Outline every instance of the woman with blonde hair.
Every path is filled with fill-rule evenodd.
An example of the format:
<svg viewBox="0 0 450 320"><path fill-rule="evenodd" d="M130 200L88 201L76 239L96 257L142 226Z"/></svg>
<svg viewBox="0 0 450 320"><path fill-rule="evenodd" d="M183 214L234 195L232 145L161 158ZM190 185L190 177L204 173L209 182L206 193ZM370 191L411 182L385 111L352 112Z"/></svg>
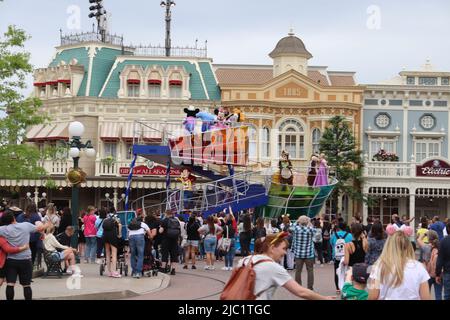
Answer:
<svg viewBox="0 0 450 320"><path fill-rule="evenodd" d="M389 236L387 240L380 256L373 266L368 282L369 300L431 300L428 283L429 277L428 273L422 264L415 260L415 253L412 245L408 237L412 236L413 230L410 226L403 226L400 228L394 225L388 225L386 231Z"/></svg>
<svg viewBox="0 0 450 320"><path fill-rule="evenodd" d="M58 241L54 235L55 228L54 226L50 226L46 228L43 241L44 247L46 251L51 252L52 256L55 256L55 259L60 259L58 260L64 261L66 268L66 273L71 274L73 273L74 276L82 277L79 271L74 269L75 263L75 254L77 251L73 248L68 247L63 245ZM63 250L60 252L58 252L57 249Z"/></svg>
<svg viewBox="0 0 450 320"><path fill-rule="evenodd" d="M57 212L56 205L55 207L54 203L49 203L48 206L47 204L46 213L42 220L44 222L42 223L51 222L54 226L56 231L57 230L58 230L60 223L61 218L60 217Z"/></svg>
<svg viewBox="0 0 450 320"><path fill-rule="evenodd" d="M323 296L311 290L305 288L298 284L284 268L278 263L286 254L289 243L287 239L289 233L285 232L267 235L264 239L260 238L255 243L255 252L258 254L241 259L238 264L238 268L251 262L254 266L255 278L254 294L258 300L268 300L272 299L276 289L282 286L290 292L300 298L311 300L323 300L332 299L336 298Z"/></svg>

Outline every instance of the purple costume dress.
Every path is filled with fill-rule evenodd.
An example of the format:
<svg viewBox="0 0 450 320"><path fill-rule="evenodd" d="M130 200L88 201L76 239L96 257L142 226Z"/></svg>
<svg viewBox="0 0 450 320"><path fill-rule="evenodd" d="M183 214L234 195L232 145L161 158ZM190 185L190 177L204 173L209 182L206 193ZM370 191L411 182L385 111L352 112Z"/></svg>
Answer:
<svg viewBox="0 0 450 320"><path fill-rule="evenodd" d="M323 186L328 185L327 165L327 161L325 159L321 159L323 160L320 160L320 164L313 186Z"/></svg>

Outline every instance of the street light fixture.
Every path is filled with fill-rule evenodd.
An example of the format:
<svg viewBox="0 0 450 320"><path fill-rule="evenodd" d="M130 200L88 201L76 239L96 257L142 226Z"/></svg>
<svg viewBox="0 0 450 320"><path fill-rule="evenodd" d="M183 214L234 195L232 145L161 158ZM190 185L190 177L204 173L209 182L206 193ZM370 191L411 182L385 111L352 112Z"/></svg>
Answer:
<svg viewBox="0 0 450 320"><path fill-rule="evenodd" d="M126 196L123 192L121 195L121 199L117 199L115 204L114 201L115 203L115 199L111 199L109 193L105 193L105 198L109 203L113 203L114 207L116 208L114 209L117 209L116 206L117 205L123 201L125 201ZM109 205L108 206L109 208Z"/></svg>
<svg viewBox="0 0 450 320"><path fill-rule="evenodd" d="M70 124L68 129L69 135L72 139L69 143L70 147L69 156L73 158L74 164L73 170L79 169L78 165L80 154L80 150L84 148L86 156L90 158L95 157L96 152L92 145L91 141L89 139L84 145L81 141L81 137L84 132L84 126L81 122L75 121ZM72 199L71 203L72 215L72 225L74 229L74 235L78 235L79 194L79 183L72 183ZM71 245L73 248L77 248L78 240L76 236L72 236ZM77 255L77 261L79 258Z"/></svg>
<svg viewBox="0 0 450 320"><path fill-rule="evenodd" d="M170 56L171 44L171 40L170 36L171 30L170 32L171 26L171 7L175 6L176 5L174 1L170 0L165 0L167 1L161 1L160 6L166 9L165 22L166 20L166 37L165 42L166 56L168 57Z"/></svg>
<svg viewBox="0 0 450 320"><path fill-rule="evenodd" d="M35 194L34 198L31 197L32 193L30 192L28 192L26 193L27 199L35 203L36 207L38 207L39 202L40 202L45 199L46 199L47 194L44 192L42 192L41 197L39 197L39 193L37 191L33 193Z"/></svg>

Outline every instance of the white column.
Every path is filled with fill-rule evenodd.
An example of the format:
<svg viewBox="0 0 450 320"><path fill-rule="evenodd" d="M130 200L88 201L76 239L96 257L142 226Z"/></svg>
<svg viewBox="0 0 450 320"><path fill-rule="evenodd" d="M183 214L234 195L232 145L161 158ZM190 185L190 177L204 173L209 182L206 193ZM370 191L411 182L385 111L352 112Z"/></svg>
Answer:
<svg viewBox="0 0 450 320"><path fill-rule="evenodd" d="M114 188L113 197L113 204L115 209L117 210L118 200L118 192L117 188Z"/></svg>
<svg viewBox="0 0 450 320"><path fill-rule="evenodd" d="M363 223L367 223L368 213L368 207L367 203L363 201L362 206L363 204L362 216L363 220ZM365 186L363 189L363 195L365 195L367 196L369 188Z"/></svg>
<svg viewBox="0 0 450 320"><path fill-rule="evenodd" d="M414 218L413 217L415 218L415 188L410 188L409 203L410 218ZM415 229L415 223L414 219L413 219L410 224L414 231Z"/></svg>

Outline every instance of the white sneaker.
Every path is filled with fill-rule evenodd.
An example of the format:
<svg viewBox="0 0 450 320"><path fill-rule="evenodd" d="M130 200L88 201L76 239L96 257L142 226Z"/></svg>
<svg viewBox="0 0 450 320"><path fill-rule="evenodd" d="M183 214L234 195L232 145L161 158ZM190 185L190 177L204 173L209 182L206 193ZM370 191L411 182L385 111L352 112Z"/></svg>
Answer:
<svg viewBox="0 0 450 320"><path fill-rule="evenodd" d="M209 270L215 270L215 267L214 266L210 266Z"/></svg>
<svg viewBox="0 0 450 320"><path fill-rule="evenodd" d="M205 270L209 270L210 269L209 265L205 265L204 268Z"/></svg>
<svg viewBox="0 0 450 320"><path fill-rule="evenodd" d="M71 267L67 268L66 273L66 274L70 274L68 275L72 274L72 270L69 268Z"/></svg>
<svg viewBox="0 0 450 320"><path fill-rule="evenodd" d="M233 267L228 267L228 271L232 271L233 269Z"/></svg>
<svg viewBox="0 0 450 320"><path fill-rule="evenodd" d="M229 269L229 268L225 266L221 268L221 270L228 271Z"/></svg>

